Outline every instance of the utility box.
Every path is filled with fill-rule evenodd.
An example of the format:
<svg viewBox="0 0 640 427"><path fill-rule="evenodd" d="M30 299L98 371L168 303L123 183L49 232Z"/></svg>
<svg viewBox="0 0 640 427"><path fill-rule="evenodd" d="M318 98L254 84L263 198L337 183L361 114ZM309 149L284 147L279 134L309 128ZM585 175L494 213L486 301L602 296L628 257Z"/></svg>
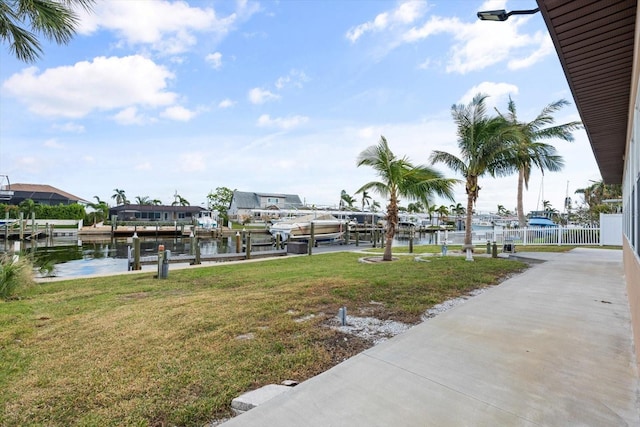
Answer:
<svg viewBox="0 0 640 427"><path fill-rule="evenodd" d="M513 240L511 239L505 239L503 246L503 253L515 253L516 251L515 244Z"/></svg>
<svg viewBox="0 0 640 427"><path fill-rule="evenodd" d="M288 243L287 244L287 253L290 254L307 254L308 250L308 242L290 242Z"/></svg>

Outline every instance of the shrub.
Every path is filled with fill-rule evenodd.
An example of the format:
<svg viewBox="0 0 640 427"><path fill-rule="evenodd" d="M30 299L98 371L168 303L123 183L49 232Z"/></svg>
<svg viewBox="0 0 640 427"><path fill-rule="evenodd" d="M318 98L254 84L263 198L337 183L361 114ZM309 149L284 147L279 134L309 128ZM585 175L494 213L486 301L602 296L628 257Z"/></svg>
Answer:
<svg viewBox="0 0 640 427"><path fill-rule="evenodd" d="M0 298L7 300L18 295L22 291L33 285L33 270L28 259L22 257L15 262L13 256L6 254L0 256Z"/></svg>

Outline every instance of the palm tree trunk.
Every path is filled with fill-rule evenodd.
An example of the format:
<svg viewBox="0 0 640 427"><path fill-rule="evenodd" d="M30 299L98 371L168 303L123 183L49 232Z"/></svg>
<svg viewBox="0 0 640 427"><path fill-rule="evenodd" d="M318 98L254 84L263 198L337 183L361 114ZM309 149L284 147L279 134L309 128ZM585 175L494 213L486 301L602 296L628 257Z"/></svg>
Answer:
<svg viewBox="0 0 640 427"><path fill-rule="evenodd" d="M389 204L387 210L387 221L385 233L386 244L383 256L383 261L392 261L392 246L393 240L398 223L398 211L397 196L393 191L390 196Z"/></svg>
<svg viewBox="0 0 640 427"><path fill-rule="evenodd" d="M472 244L472 226L473 200L473 194L469 193L467 201L467 215L465 221L465 232L464 245L467 246Z"/></svg>
<svg viewBox="0 0 640 427"><path fill-rule="evenodd" d="M477 197L478 190L477 183L478 185L478 180L477 176L467 176L466 189L467 197L467 215L465 223L465 239L464 246L472 246L472 219L474 202Z"/></svg>
<svg viewBox="0 0 640 427"><path fill-rule="evenodd" d="M519 171L517 193L517 213L519 225L520 228L523 228L527 226L525 215L524 216L523 199L524 169L521 168Z"/></svg>

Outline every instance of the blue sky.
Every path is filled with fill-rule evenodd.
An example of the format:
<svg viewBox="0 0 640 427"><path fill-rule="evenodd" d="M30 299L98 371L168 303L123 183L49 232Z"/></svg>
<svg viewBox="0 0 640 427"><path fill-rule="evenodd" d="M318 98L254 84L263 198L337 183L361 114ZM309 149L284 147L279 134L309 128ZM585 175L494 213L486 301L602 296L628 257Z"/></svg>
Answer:
<svg viewBox="0 0 640 427"><path fill-rule="evenodd" d="M564 75L541 15L513 16L503 23L478 21L478 10L536 8L535 1L418 1L352 0L212 1L114 0L98 2L92 15L83 14L79 33L67 47L44 43L44 57L35 64L19 63L4 46L0 55L0 172L16 183L49 184L91 201L95 195L113 204L114 189L124 189L129 200L141 195L171 203L176 192L194 205L203 204L209 191L221 186L243 191L296 194L311 205L337 205L342 189L351 195L363 184L377 178L371 169L356 166L357 155L384 135L394 153L425 165L432 149L457 153L455 129L450 113L452 104L467 103L478 92L489 94L489 105L505 111L509 95L514 99L520 120L532 120L544 106L563 97L573 104L556 115L558 124L579 119ZM553 142L566 162L563 172L542 175L534 171L525 200L525 210L535 210L546 199L561 211L567 187L575 202L581 198L573 192L601 178L584 130L577 132L573 143ZM517 175L501 179L481 178L478 211L496 211L499 204L515 209ZM456 201L467 204L463 185L456 186ZM443 165L435 166L447 176L456 176ZM384 206L386 201L373 195Z"/></svg>

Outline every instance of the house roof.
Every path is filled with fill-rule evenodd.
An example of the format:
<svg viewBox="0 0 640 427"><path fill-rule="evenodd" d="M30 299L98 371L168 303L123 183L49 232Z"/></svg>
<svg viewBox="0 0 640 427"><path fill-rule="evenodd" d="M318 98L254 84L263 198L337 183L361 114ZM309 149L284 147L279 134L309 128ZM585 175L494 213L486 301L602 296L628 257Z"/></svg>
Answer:
<svg viewBox="0 0 640 427"><path fill-rule="evenodd" d="M551 36L590 142L604 182L610 184L622 182L626 144L633 68L637 1L633 0L536 0Z"/></svg>
<svg viewBox="0 0 640 427"><path fill-rule="evenodd" d="M25 193L20 195L20 197L35 199L61 199L84 202L86 203L87 201L67 192L61 190L55 187L48 185L19 183L10 184L10 190L13 191L15 196L19 196L16 193L18 192ZM59 197L55 197L56 194Z"/></svg>
<svg viewBox="0 0 640 427"><path fill-rule="evenodd" d="M260 207L260 198L268 197L282 199L287 207L299 207L303 205L298 195L275 193L258 193L250 192L234 191L233 195L233 199L235 202L237 207L243 209L252 209Z"/></svg>

